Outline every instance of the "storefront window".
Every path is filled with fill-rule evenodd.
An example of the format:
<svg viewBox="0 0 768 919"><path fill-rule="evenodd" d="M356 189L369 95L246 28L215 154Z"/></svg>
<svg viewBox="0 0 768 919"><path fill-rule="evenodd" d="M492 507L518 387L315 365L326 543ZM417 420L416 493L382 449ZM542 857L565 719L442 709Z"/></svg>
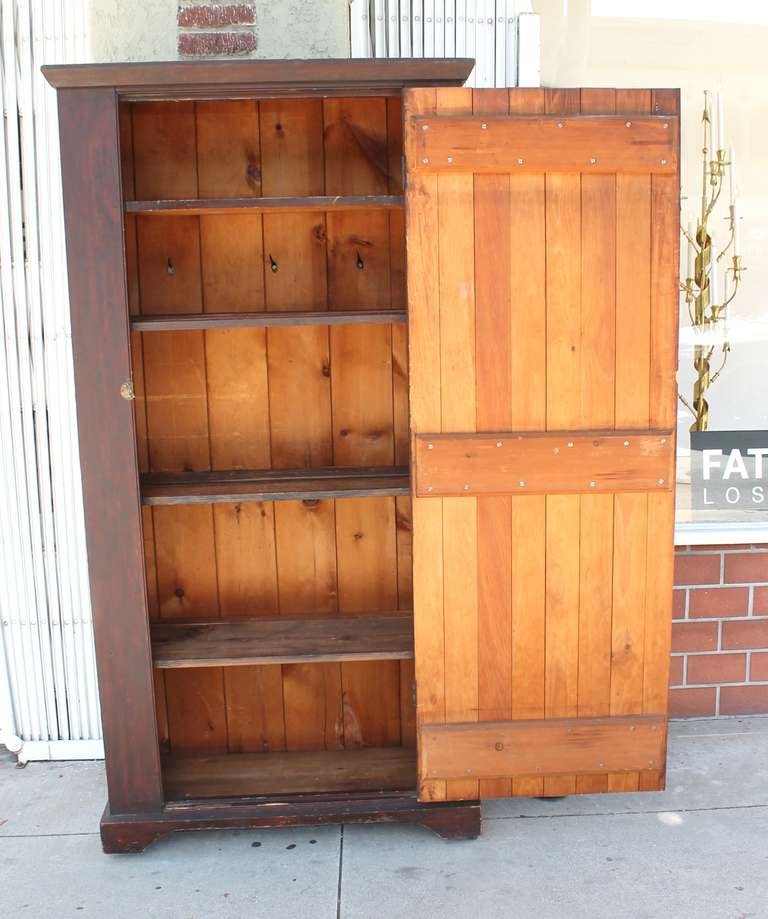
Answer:
<svg viewBox="0 0 768 919"><path fill-rule="evenodd" d="M731 345L725 366L706 391L708 406L707 430L692 439L708 450L710 484L722 476L730 459L729 478L717 496L711 489L706 497L691 479L691 411L680 401L678 417L677 542L750 542L768 538L768 263L766 252L768 236L768 120L765 116L768 84L765 50L768 40L768 4L754 0L730 0L728 4L677 0L555 0L533 5L542 15L542 79L545 85L580 86L665 86L681 88L682 222L700 210L702 191L702 113L705 89L722 94L725 148L734 143L737 159L737 185L742 273L740 286L728 310L727 322L712 335L711 379L721 366L723 340ZM694 399L696 344L702 342L693 330L682 295L679 359L679 391L691 406ZM723 246L729 239L730 190L727 183L710 225ZM687 274L686 242L681 240L681 281ZM748 478L731 452L736 447L745 463ZM719 263L720 270L730 266L732 250ZM762 472L762 485L755 480L755 471ZM762 463L760 449L767 448Z"/></svg>
<svg viewBox="0 0 768 919"><path fill-rule="evenodd" d="M738 167L740 159L735 145L725 140L728 123L723 91L704 93L699 129L701 144L698 175L688 175L682 202L682 297L679 360L680 409L678 427L678 521L683 522L749 522L758 514L765 514L767 501L768 443L765 404L755 397L760 385L760 361L765 352L765 318L759 302L752 297L743 252L744 231ZM700 189L690 189L696 179Z"/></svg>
<svg viewBox="0 0 768 919"><path fill-rule="evenodd" d="M709 391L709 414L707 431L699 433L689 431L692 420L691 412L680 403L678 419L678 467L677 522L725 523L739 521L750 525L768 518L768 456L763 456L763 449L768 455L768 403L765 380L768 363L768 311L758 298L748 298L749 281L744 282L744 296L733 300L727 330L727 341L731 344L727 363ZM685 314L680 328L679 377L681 393L691 397L698 374L694 366L696 337ZM716 373L722 360L721 343L717 342L712 370ZM691 446L700 448L698 457L692 455Z"/></svg>

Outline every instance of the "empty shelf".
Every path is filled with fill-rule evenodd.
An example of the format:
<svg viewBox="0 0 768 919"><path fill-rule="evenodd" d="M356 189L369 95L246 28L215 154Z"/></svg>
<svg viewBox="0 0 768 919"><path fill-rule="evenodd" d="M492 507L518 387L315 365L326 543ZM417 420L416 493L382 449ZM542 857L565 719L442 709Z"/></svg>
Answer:
<svg viewBox="0 0 768 919"><path fill-rule="evenodd" d="M401 496L410 494L408 467L334 467L292 470L245 470L149 474L140 475L142 504L150 505L188 504L288 500L313 500L373 496Z"/></svg>
<svg viewBox="0 0 768 919"><path fill-rule="evenodd" d="M163 773L166 799L178 801L193 799L249 797L359 791L381 791L412 790L416 784L416 750L399 747L383 748L360 748L336 751L240 754L209 756L170 756L164 759Z"/></svg>
<svg viewBox="0 0 768 919"><path fill-rule="evenodd" d="M315 325L329 326L334 325L403 323L408 319L406 310L360 310L338 311L289 311L273 312L261 311L230 313L208 313L143 316L132 316L130 323L133 331L161 331L197 329L283 327Z"/></svg>
<svg viewBox="0 0 768 919"><path fill-rule="evenodd" d="M153 663L156 668L183 668L217 666L361 660L393 660L413 658L412 618L408 612L385 615L351 615L328 618L281 618L196 622L156 622L151 625Z"/></svg>
<svg viewBox="0 0 768 919"><path fill-rule="evenodd" d="M125 203L125 211L130 214L199 215L238 212L256 212L260 211L279 212L380 209L399 209L403 207L403 196L382 196L317 196L295 197L249 197L182 199L130 200Z"/></svg>

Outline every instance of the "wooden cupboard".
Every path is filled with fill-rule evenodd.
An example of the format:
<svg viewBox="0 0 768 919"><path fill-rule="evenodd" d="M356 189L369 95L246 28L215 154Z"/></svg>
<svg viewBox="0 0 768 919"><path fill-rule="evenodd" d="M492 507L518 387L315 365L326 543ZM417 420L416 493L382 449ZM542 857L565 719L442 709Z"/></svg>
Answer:
<svg viewBox="0 0 768 919"><path fill-rule="evenodd" d="M163 833L186 829L383 820L410 820L451 838L480 833L480 798L663 788L671 592L677 296L678 95L666 90L471 90L460 87L473 63L465 60L243 61L50 67L44 73L58 90L79 431L109 796L101 830L105 851L139 851Z"/></svg>

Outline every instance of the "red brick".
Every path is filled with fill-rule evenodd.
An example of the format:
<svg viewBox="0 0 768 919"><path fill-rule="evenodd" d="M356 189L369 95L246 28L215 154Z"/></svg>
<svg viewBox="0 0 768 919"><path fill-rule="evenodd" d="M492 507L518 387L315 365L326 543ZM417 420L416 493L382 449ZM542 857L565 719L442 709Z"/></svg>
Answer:
<svg viewBox="0 0 768 919"><path fill-rule="evenodd" d="M719 588L691 589L689 603L689 618L708 617L746 616L748 614L749 594L749 587L721 587Z"/></svg>
<svg viewBox="0 0 768 919"><path fill-rule="evenodd" d="M753 615L768 615L768 587L755 587L754 590L753 611Z"/></svg>
<svg viewBox="0 0 768 919"><path fill-rule="evenodd" d="M753 681L768 681L768 652L757 652L752 654L751 659L750 675L749 679Z"/></svg>
<svg viewBox="0 0 768 919"><path fill-rule="evenodd" d="M725 554L724 579L725 583L745 583L768 582L768 551L749 553Z"/></svg>
<svg viewBox="0 0 768 919"><path fill-rule="evenodd" d="M178 51L180 55L196 57L211 56L233 56L250 54L256 50L256 36L251 30L240 32L208 32L180 33L178 37Z"/></svg>
<svg viewBox="0 0 768 919"><path fill-rule="evenodd" d="M721 558L719 554L697 555L679 554L675 556L674 581L676 586L704 584L720 584L720 572Z"/></svg>
<svg viewBox="0 0 768 919"><path fill-rule="evenodd" d="M684 662L684 656L672 656L670 660L670 674L669 685L674 686L682 684L683 680Z"/></svg>
<svg viewBox="0 0 768 919"><path fill-rule="evenodd" d="M704 687L702 688L687 688L671 689L669 695L669 713L671 717L702 716L715 714L716 700L716 687Z"/></svg>
<svg viewBox="0 0 768 919"><path fill-rule="evenodd" d="M720 691L720 713L724 715L753 714L768 714L768 685L747 685L745 686L736 686L722 687Z"/></svg>
<svg viewBox="0 0 768 919"><path fill-rule="evenodd" d="M181 7L178 12L177 22L180 27L204 28L241 25L250 25L255 23L255 7L249 3L234 3L230 4L216 3L206 3L208 4Z"/></svg>
<svg viewBox="0 0 768 919"><path fill-rule="evenodd" d="M744 550L752 548L754 547L749 544L703 544L689 547L691 551L723 551ZM678 546L678 550L682 548Z"/></svg>
<svg viewBox="0 0 768 919"><path fill-rule="evenodd" d="M688 659L686 683L690 685L701 684L713 684L743 682L746 678L746 654L714 654L710 655L689 655Z"/></svg>
<svg viewBox="0 0 768 919"><path fill-rule="evenodd" d="M722 647L729 650L736 649L768 648L768 618L758 620L742 620L723 623Z"/></svg>
<svg viewBox="0 0 768 919"><path fill-rule="evenodd" d="M708 651L717 649L718 625L714 622L678 622L672 624L672 651L676 652L693 651Z"/></svg>
<svg viewBox="0 0 768 919"><path fill-rule="evenodd" d="M672 613L673 619L685 619L686 595L686 589L675 589L673 592L673 600Z"/></svg>

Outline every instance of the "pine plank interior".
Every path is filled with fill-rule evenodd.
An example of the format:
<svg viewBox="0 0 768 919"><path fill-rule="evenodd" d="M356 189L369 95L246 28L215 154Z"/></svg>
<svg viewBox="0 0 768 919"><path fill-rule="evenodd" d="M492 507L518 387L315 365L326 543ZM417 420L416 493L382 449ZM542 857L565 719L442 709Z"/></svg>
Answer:
<svg viewBox="0 0 768 919"><path fill-rule="evenodd" d="M410 514L401 101L399 95L332 98L278 98L122 103L120 112L126 259L149 614L155 642L155 696L161 752L189 768L199 796L285 793L295 790L415 787ZM357 748L388 749L381 758Z"/></svg>
<svg viewBox="0 0 768 919"><path fill-rule="evenodd" d="M237 754L220 756L172 757L165 758L163 773L166 796L170 801L197 799L272 796L364 791L393 791L414 789L416 780L416 751L399 747L350 749L342 751L315 751L280 753Z"/></svg>
<svg viewBox="0 0 768 919"><path fill-rule="evenodd" d="M239 665L307 663L321 661L382 660L399 660L413 658L412 618L400 611L384 616L352 616L317 618L305 617L227 621L154 623L151 628L153 660L155 668L177 668Z"/></svg>
<svg viewBox="0 0 768 919"><path fill-rule="evenodd" d="M331 469L289 470L268 472L249 470L146 474L140 476L142 503L149 505L167 505L263 501L312 500L374 496L396 496L410 494L408 467L368 468L336 467Z"/></svg>
<svg viewBox="0 0 768 919"><path fill-rule="evenodd" d="M340 195L336 196L304 196L208 198L179 199L130 200L125 203L126 213L153 215L211 215L244 212L299 213L309 211L352 211L370 209L403 209L403 197L398 195Z"/></svg>
<svg viewBox="0 0 768 919"><path fill-rule="evenodd" d="M403 323L407 321L407 310L351 310L340 311L241 312L237 313L202 314L177 314L150 316L131 316L131 328L135 331L163 331L208 329L272 328L313 325L329 326L334 325Z"/></svg>

